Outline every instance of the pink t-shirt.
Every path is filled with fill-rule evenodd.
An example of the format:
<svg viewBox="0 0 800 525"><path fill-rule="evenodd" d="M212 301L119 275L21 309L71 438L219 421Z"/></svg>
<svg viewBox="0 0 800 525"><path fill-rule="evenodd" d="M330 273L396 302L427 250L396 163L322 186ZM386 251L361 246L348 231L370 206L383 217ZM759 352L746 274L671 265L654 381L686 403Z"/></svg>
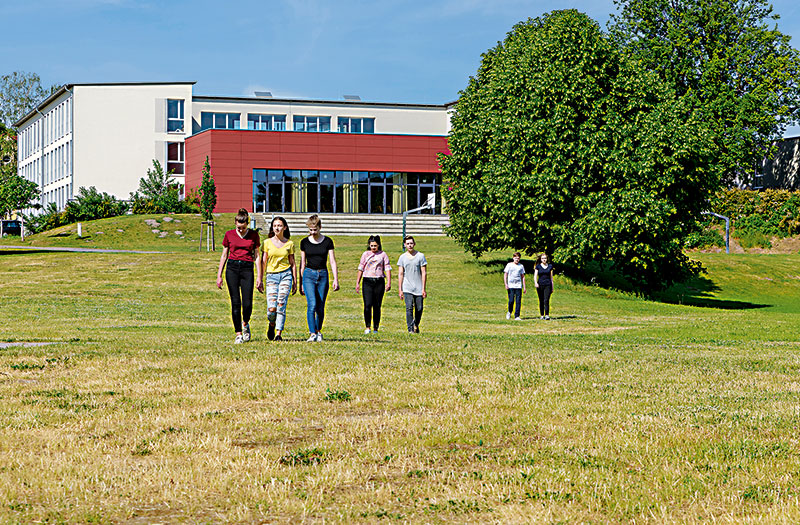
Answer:
<svg viewBox="0 0 800 525"><path fill-rule="evenodd" d="M380 278L384 277L384 272L391 270L390 262L388 257L385 252L381 251L374 253L368 249L362 254L358 268L358 270L362 271L365 278Z"/></svg>

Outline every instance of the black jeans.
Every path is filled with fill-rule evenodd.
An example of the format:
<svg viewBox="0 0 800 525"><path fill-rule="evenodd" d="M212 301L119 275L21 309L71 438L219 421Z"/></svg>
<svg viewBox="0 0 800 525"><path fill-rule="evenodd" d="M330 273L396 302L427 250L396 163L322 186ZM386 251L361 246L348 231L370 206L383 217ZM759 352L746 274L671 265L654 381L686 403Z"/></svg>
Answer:
<svg viewBox="0 0 800 525"><path fill-rule="evenodd" d="M229 259L227 262L226 273L226 282L229 292L231 300L232 316L235 332L242 332L242 324L248 324L252 313L254 281L254 262L234 260Z"/></svg>
<svg viewBox="0 0 800 525"><path fill-rule="evenodd" d="M404 293L404 297L406 309L406 313L407 327L409 332L416 332L415 327L419 326L423 310L423 297L420 295L413 295L408 293Z"/></svg>
<svg viewBox="0 0 800 525"><path fill-rule="evenodd" d="M550 297L552 293L552 284L542 284L540 283L537 289L539 300L539 308L541 316L549 315L549 305Z"/></svg>
<svg viewBox="0 0 800 525"><path fill-rule="evenodd" d="M382 301L385 293L385 278L368 278L364 277L362 281L362 293L364 304L364 314L365 326L369 329L372 322L373 330L377 331L380 325Z"/></svg>
<svg viewBox="0 0 800 525"><path fill-rule="evenodd" d="M512 308L514 308L514 317L520 317L520 313L522 293L522 288L508 288L508 312L512 314Z"/></svg>

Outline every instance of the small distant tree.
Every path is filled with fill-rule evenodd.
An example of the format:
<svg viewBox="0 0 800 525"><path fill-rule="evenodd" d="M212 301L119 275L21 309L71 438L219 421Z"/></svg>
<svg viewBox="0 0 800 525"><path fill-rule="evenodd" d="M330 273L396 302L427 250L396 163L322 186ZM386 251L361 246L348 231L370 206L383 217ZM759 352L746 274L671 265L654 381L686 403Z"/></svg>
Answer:
<svg viewBox="0 0 800 525"><path fill-rule="evenodd" d="M187 213L192 211L191 206L187 203L180 200L178 184L172 178L172 169L165 174L159 160L153 160L153 169L148 169L146 177L140 179L138 190L130 195L131 209L132 213L137 214L160 213Z"/></svg>
<svg viewBox="0 0 800 525"><path fill-rule="evenodd" d="M40 192L37 184L19 175L16 168L17 142L15 133L0 122L0 218L4 218L14 211L30 207L32 201L40 196ZM0 236L4 232L0 224Z"/></svg>
<svg viewBox="0 0 800 525"><path fill-rule="evenodd" d="M205 220L209 221L213 220L213 212L217 202L216 187L211 171L208 157L207 155L202 172L202 182L200 188L200 203L201 211Z"/></svg>

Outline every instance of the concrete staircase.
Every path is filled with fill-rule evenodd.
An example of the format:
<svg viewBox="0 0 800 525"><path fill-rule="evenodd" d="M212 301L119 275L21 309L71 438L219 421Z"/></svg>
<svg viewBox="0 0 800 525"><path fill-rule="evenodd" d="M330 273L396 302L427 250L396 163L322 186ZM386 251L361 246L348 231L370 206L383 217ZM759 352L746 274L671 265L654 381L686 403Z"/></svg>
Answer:
<svg viewBox="0 0 800 525"><path fill-rule="evenodd" d="M366 236L374 234L402 236L402 215L398 214L385 215L345 214L319 214L322 224L322 233L334 236ZM407 217L406 234L417 236L444 236L442 228L449 225L448 215L412 214ZM306 221L312 213L275 213L286 219L293 236L303 236L307 235ZM266 232L273 217L272 213L255 213L251 216L256 219L256 228L261 228L262 232Z"/></svg>

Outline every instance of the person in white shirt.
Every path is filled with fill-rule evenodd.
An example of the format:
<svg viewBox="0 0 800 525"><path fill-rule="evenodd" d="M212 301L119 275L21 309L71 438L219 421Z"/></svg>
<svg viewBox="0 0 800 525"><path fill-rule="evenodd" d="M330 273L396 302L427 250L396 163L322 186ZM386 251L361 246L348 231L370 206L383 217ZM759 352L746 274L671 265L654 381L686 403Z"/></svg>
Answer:
<svg viewBox="0 0 800 525"><path fill-rule="evenodd" d="M506 314L506 319L510 319L512 315L512 308L515 320L521 321L520 313L522 293L526 293L525 272L524 266L520 263L521 255L519 252L515 252L512 257L512 261L507 264L503 273L505 287L508 295L508 310Z"/></svg>
<svg viewBox="0 0 800 525"><path fill-rule="evenodd" d="M409 333L420 333L419 327L423 309L423 299L427 297L426 285L427 277L427 261L424 254L415 250L415 240L411 235L404 238L404 244L407 251L398 258L398 279L399 297L405 300L407 327Z"/></svg>

